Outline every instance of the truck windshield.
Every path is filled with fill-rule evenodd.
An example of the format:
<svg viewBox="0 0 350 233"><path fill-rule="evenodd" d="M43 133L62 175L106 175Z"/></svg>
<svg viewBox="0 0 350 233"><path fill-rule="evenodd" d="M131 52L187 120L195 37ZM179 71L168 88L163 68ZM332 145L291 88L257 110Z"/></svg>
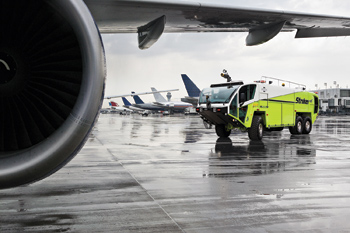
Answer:
<svg viewBox="0 0 350 233"><path fill-rule="evenodd" d="M210 103L229 103L230 100L232 96L236 91L238 89L239 85L236 86L222 87L206 88L201 91L199 99L199 104L206 103L207 103L207 99Z"/></svg>

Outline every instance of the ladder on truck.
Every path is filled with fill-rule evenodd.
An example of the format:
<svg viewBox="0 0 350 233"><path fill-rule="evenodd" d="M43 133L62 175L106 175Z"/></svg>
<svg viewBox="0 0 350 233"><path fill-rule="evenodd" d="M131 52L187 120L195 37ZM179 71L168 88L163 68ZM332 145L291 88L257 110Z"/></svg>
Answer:
<svg viewBox="0 0 350 233"><path fill-rule="evenodd" d="M271 84L274 82L272 81L277 81L277 85L280 86L280 85L284 86L286 82L288 84L289 88L292 88L291 84L292 85L297 89L307 90L306 89L306 85L298 83L293 82L286 80L271 77L263 76L262 75L260 82L261 83L266 83Z"/></svg>

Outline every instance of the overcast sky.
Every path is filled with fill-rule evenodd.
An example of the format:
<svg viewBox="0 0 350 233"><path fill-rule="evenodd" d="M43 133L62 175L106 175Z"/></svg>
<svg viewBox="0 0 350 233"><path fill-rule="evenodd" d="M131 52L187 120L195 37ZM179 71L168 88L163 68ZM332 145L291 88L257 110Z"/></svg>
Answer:
<svg viewBox="0 0 350 233"><path fill-rule="evenodd" d="M335 80L342 87L350 86L349 74L350 70L350 37L319 38L313 39L294 39L295 32L281 33L270 41L262 45L250 47L245 46L245 39L248 33L198 33L164 34L149 50L138 50L137 34L124 34L102 35L106 51L107 69L106 95L126 94L132 91L139 92L150 91L150 87L154 87L159 90L178 88L180 92L172 92L173 99L179 99L187 94L180 75L184 72L195 82L200 89L207 87L212 83L225 82L219 75L226 68L233 79L248 82L259 80L261 76L267 76L289 80L307 85L307 89L314 89L316 84L323 88L325 83L332 87ZM200 3L211 3L235 6L324 14L350 17L350 0L266 0L259 3L255 0L201 0ZM145 101L154 102L153 96L144 96ZM118 98L114 100L122 106L122 99ZM108 106L108 101L104 101L104 107Z"/></svg>

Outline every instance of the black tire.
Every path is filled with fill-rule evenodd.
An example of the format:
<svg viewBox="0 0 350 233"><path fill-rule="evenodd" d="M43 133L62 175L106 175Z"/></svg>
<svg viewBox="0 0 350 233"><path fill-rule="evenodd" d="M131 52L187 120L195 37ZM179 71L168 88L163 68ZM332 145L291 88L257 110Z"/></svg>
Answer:
<svg viewBox="0 0 350 233"><path fill-rule="evenodd" d="M303 132L303 121L302 117L298 116L297 116L295 121L295 125L291 127L289 127L289 130L292 135L296 135L304 133Z"/></svg>
<svg viewBox="0 0 350 233"><path fill-rule="evenodd" d="M310 117L305 117L303 120L303 129L302 133L305 134L309 134L311 132L312 128L312 122Z"/></svg>
<svg viewBox="0 0 350 233"><path fill-rule="evenodd" d="M230 133L231 135L231 130L227 130L225 125L223 124L217 124L219 125L215 125L215 128L217 136L225 138L229 137Z"/></svg>
<svg viewBox="0 0 350 233"><path fill-rule="evenodd" d="M264 132L264 128L263 121L261 116L254 116L253 118L251 127L248 129L248 133L250 140L255 141L260 141L263 137Z"/></svg>

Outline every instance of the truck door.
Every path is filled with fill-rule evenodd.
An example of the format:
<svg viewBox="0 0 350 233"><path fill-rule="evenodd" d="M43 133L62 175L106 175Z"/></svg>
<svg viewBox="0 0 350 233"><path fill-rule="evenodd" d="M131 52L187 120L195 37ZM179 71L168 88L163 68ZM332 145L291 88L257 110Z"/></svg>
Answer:
<svg viewBox="0 0 350 233"><path fill-rule="evenodd" d="M252 85L245 85L241 87L238 94L239 98L238 104L239 108L239 118L244 124L246 116L248 110L248 106L243 106L245 102L254 99L255 94L256 90L256 85L254 84L250 84Z"/></svg>

